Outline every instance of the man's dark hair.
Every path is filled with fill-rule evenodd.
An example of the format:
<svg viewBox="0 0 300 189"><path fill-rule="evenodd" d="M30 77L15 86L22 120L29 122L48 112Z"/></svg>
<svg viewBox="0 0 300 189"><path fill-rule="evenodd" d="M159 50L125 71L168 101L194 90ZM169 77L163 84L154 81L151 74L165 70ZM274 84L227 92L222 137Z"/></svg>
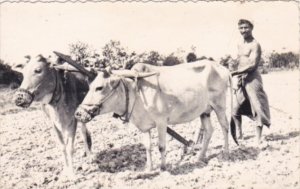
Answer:
<svg viewBox="0 0 300 189"><path fill-rule="evenodd" d="M247 24L253 29L254 26L253 25L249 20L244 19L240 19L238 22L238 25Z"/></svg>

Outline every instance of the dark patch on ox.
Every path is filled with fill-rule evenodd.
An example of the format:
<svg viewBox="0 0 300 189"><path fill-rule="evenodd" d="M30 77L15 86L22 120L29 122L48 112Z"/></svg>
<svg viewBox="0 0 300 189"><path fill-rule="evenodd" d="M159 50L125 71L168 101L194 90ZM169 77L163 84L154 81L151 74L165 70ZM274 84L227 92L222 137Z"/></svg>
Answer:
<svg viewBox="0 0 300 189"><path fill-rule="evenodd" d="M193 70L197 73L198 73L202 72L205 68L205 66L200 66L196 67L193 67Z"/></svg>
<svg viewBox="0 0 300 189"><path fill-rule="evenodd" d="M85 96L89 89L89 86L83 76L82 78L76 77L76 75L74 73L70 72L65 72L61 70L58 71L57 70L59 79L61 82L62 86L61 86L65 92L68 98L66 99L67 103L69 103L73 104L74 101L75 100L69 97L75 97L76 101L76 106L80 104L83 100ZM75 96L73 95L76 94Z"/></svg>

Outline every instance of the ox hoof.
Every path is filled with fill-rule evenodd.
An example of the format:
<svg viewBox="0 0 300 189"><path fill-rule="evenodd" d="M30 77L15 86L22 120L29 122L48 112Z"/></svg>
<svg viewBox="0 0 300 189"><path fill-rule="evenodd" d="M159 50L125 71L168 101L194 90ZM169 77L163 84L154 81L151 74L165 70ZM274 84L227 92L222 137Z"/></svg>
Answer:
<svg viewBox="0 0 300 189"><path fill-rule="evenodd" d="M199 163L205 165L205 167L208 163L208 162L207 158L203 157L200 157L199 159Z"/></svg>
<svg viewBox="0 0 300 189"><path fill-rule="evenodd" d="M163 172L167 170L165 169L167 169L165 165L161 165L160 170L161 171Z"/></svg>
<svg viewBox="0 0 300 189"><path fill-rule="evenodd" d="M152 172L153 171L153 167L151 165L147 165L147 167L146 165L143 171L143 172L148 173Z"/></svg>
<svg viewBox="0 0 300 189"><path fill-rule="evenodd" d="M222 160L226 161L230 160L229 152L225 150L221 152L220 156Z"/></svg>
<svg viewBox="0 0 300 189"><path fill-rule="evenodd" d="M76 180L76 176L73 170L74 169L65 168L61 173L59 180L64 181L71 181Z"/></svg>

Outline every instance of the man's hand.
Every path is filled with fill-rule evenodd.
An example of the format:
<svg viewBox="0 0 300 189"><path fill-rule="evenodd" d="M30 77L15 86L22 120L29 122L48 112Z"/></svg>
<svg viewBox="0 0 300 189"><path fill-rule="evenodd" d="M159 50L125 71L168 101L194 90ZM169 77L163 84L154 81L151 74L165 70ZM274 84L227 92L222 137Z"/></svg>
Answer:
<svg viewBox="0 0 300 189"><path fill-rule="evenodd" d="M240 74L236 71L235 71L231 72L232 77L233 76L238 75Z"/></svg>

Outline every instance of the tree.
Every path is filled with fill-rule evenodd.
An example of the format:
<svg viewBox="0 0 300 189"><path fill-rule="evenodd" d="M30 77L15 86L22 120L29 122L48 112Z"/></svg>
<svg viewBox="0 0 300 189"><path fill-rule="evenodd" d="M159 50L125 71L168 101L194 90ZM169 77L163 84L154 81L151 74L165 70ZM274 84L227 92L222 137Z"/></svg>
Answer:
<svg viewBox="0 0 300 189"><path fill-rule="evenodd" d="M142 62L152 65L159 66L162 64L160 64L163 60L164 59L162 55L161 55L156 51L150 51L149 53L145 53L146 56L144 61Z"/></svg>
<svg viewBox="0 0 300 189"><path fill-rule="evenodd" d="M283 53L272 52L269 58L270 66L270 67L277 68L285 68L293 66L299 66L299 55L295 53L291 52Z"/></svg>
<svg viewBox="0 0 300 189"><path fill-rule="evenodd" d="M4 60L0 59L0 70L3 71L9 71L11 68L9 65L4 62Z"/></svg>
<svg viewBox="0 0 300 189"><path fill-rule="evenodd" d="M182 61L177 57L173 55L175 54L171 54L165 58L163 62L163 65L166 66L171 66L176 65L182 63Z"/></svg>
<svg viewBox="0 0 300 189"><path fill-rule="evenodd" d="M95 55L95 50L94 50L86 43L78 41L78 42L70 44L69 46L69 50L71 57L75 59L79 64L84 65L84 60L93 56L94 53Z"/></svg>
<svg viewBox="0 0 300 189"><path fill-rule="evenodd" d="M102 49L102 53L104 61L106 65L104 66L109 66L113 69L117 69L126 68L128 63L132 57L132 53L129 53L125 51L129 51L120 45L122 44L118 41L111 40L109 43L105 44L105 45Z"/></svg>

